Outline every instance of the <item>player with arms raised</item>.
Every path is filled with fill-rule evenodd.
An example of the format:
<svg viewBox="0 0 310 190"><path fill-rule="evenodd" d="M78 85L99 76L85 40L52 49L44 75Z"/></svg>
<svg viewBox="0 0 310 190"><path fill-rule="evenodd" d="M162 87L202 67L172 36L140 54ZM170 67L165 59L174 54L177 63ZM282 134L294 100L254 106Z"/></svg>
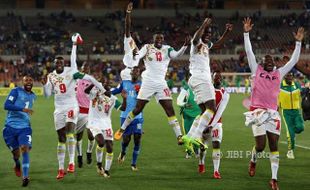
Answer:
<svg viewBox="0 0 310 190"><path fill-rule="evenodd" d="M201 110L201 116L196 118L193 123L191 128L187 135L183 135L183 140L186 148L191 151L191 144L199 145L203 148L205 148L203 142L202 144L200 140L203 132L208 125L214 115L216 111L215 96L215 91L212 83L212 79L210 69L210 62L209 53L210 49L217 49L221 48L226 38L228 33L232 31L232 24L226 24L226 30L220 38L215 44L210 41L211 35L210 28L211 20L210 18L206 18L203 23L200 27L195 33L191 43L190 56L190 65L189 67L191 75L192 75L189 80L189 85L192 89L194 93L196 102L199 106Z"/></svg>
<svg viewBox="0 0 310 190"><path fill-rule="evenodd" d="M277 110L278 97L280 90L280 85L283 78L295 65L298 62L301 50L301 42L304 37L304 30L302 27L298 29L297 33L293 33L296 41L295 49L288 63L278 69L275 69L275 65L271 56L267 54L262 65L257 64L255 56L253 52L249 36L249 33L252 29L253 25L250 18L245 18L243 22L245 50L246 52L253 79L252 84L251 104L250 111L245 113L247 126L251 126L256 143L252 151L251 160L249 166L249 174L252 178L255 174L255 170L257 159L257 154L265 149L266 142L266 138L268 139L269 147L271 152L270 157L272 176L269 184L270 184L271 189L275 190L279 189L277 181L277 174L279 166L279 161L278 142L281 130L281 119Z"/></svg>
<svg viewBox="0 0 310 190"><path fill-rule="evenodd" d="M32 146L32 130L30 124L30 116L33 112L32 108L36 95L32 92L33 80L31 76L23 76L23 87L17 87L12 89L6 100L4 104L4 109L8 111L3 132L3 137L6 144L12 152L15 163L15 167L14 168L16 176L19 177L21 176L21 171L19 158L21 151L23 159L22 162L22 167L23 179L22 186L27 186L29 182L29 166L30 162L29 157L29 152Z"/></svg>
<svg viewBox="0 0 310 190"><path fill-rule="evenodd" d="M145 66L145 70L142 74L142 84L137 99L137 103L134 109L127 116L120 129L116 132L114 137L116 140L120 139L124 131L127 127L134 119L136 116L142 112L146 104L147 104L153 95L156 99L164 109L167 116L169 124L173 129L178 141L178 145L183 143L181 138L182 136L181 129L178 121L175 115L174 109L172 105L172 99L170 90L167 85L165 78L170 60L178 57L184 54L185 51L190 42L190 38L188 35L185 39L185 42L183 46L179 51L175 51L172 47L168 45L164 45L164 35L161 33L157 33L153 35L153 44L146 44L140 49L135 58L139 60L143 58Z"/></svg>
<svg viewBox="0 0 310 190"><path fill-rule="evenodd" d="M59 164L59 168L58 172L57 179L62 179L65 173L64 170L64 166L66 146L66 141L68 145L69 161L69 165L67 169L68 172L73 173L75 170L74 159L75 153L76 141L74 136L75 128L76 123L77 123L79 108L76 96L75 87L76 89L76 79L85 79L90 81L103 91L104 91L102 84L97 81L89 75L78 72L77 67L76 60L76 56L77 44L82 44L82 38L78 33L72 36L73 45L71 55L71 67L64 67L64 59L61 57L56 57L55 61L56 69L52 73L48 74L47 78L43 78L42 82L45 96L51 96L53 92L55 96L54 103L55 107L54 116L55 127L58 135L58 139L57 154Z"/></svg>

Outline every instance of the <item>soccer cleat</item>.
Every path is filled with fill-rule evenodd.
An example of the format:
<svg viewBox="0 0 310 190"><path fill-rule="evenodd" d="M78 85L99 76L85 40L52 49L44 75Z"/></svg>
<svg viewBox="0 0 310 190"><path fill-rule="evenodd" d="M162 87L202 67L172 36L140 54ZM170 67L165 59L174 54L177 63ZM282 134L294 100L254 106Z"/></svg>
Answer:
<svg viewBox="0 0 310 190"><path fill-rule="evenodd" d="M97 171L99 175L103 176L105 171L104 170L102 166L102 163L97 163Z"/></svg>
<svg viewBox="0 0 310 190"><path fill-rule="evenodd" d="M121 164L125 161L125 154L124 154L121 152L118 157L118 163Z"/></svg>
<svg viewBox="0 0 310 190"><path fill-rule="evenodd" d="M103 177L104 176L106 178L110 178L110 176L109 171L104 171Z"/></svg>
<svg viewBox="0 0 310 190"><path fill-rule="evenodd" d="M182 135L179 135L177 138L177 144L179 145L183 145L184 143L182 137Z"/></svg>
<svg viewBox="0 0 310 190"><path fill-rule="evenodd" d="M199 164L198 171L201 175L202 174L206 172L205 169L205 165L203 164Z"/></svg>
<svg viewBox="0 0 310 190"><path fill-rule="evenodd" d="M23 187L24 187L28 186L29 182L30 181L28 177L24 178L23 177L22 186Z"/></svg>
<svg viewBox="0 0 310 190"><path fill-rule="evenodd" d="M287 158L290 159L295 159L294 153L293 150L289 150L287 153Z"/></svg>
<svg viewBox="0 0 310 190"><path fill-rule="evenodd" d="M188 151L186 152L191 154L193 151L194 153L193 149L190 137L187 136L187 135L183 135L185 136L182 136L182 139L185 149Z"/></svg>
<svg viewBox="0 0 310 190"><path fill-rule="evenodd" d="M15 174L17 177L21 177L21 171L20 164L19 166L15 166L14 168Z"/></svg>
<svg viewBox="0 0 310 190"><path fill-rule="evenodd" d="M251 161L250 160L248 171L250 177L253 177L255 174L256 167L256 163L255 163Z"/></svg>
<svg viewBox="0 0 310 190"><path fill-rule="evenodd" d="M78 162L78 167L81 168L82 168L83 164L83 157L82 156L78 156L77 158Z"/></svg>
<svg viewBox="0 0 310 190"><path fill-rule="evenodd" d="M132 172L133 171L138 171L138 169L136 165L131 165Z"/></svg>
<svg viewBox="0 0 310 190"><path fill-rule="evenodd" d="M69 164L69 165L67 169L67 172L70 173L74 173L75 169L75 165L73 163Z"/></svg>
<svg viewBox="0 0 310 190"><path fill-rule="evenodd" d="M91 164L92 160L92 153L87 153L89 152L86 153L87 157L87 164Z"/></svg>
<svg viewBox="0 0 310 190"><path fill-rule="evenodd" d="M270 186L272 190L279 190L279 189L278 185L277 180L273 179L271 179L269 183Z"/></svg>
<svg viewBox="0 0 310 190"><path fill-rule="evenodd" d="M122 129L119 129L115 132L114 137L115 140L120 140L122 137L124 131Z"/></svg>
<svg viewBox="0 0 310 190"><path fill-rule="evenodd" d="M59 180L64 178L65 173L63 169L59 169L58 171L58 175L57 175L56 179Z"/></svg>
<svg viewBox="0 0 310 190"><path fill-rule="evenodd" d="M213 175L213 178L216 179L221 179L221 176L219 172L217 171L215 171Z"/></svg>

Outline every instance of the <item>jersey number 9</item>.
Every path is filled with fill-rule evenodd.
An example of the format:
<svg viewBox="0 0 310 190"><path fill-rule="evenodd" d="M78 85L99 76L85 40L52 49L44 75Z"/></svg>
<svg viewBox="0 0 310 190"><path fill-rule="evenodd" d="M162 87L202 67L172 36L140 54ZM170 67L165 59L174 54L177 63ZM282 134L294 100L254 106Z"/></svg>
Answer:
<svg viewBox="0 0 310 190"><path fill-rule="evenodd" d="M60 92L62 93L66 93L66 85L63 83L62 82L59 86Z"/></svg>

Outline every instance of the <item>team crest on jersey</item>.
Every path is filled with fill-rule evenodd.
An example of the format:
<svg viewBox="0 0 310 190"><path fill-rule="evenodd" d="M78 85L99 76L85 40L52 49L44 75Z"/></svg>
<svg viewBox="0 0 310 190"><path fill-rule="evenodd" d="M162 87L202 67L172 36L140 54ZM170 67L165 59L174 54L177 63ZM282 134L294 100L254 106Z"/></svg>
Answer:
<svg viewBox="0 0 310 190"><path fill-rule="evenodd" d="M59 83L63 83L64 78L60 76L53 73L51 73L49 78L52 84L57 85Z"/></svg>

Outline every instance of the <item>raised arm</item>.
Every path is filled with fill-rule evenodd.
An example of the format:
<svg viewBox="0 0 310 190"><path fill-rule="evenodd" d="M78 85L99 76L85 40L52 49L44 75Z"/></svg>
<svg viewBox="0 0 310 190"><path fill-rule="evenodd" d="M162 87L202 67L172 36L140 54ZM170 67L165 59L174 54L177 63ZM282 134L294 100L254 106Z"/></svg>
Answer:
<svg viewBox="0 0 310 190"><path fill-rule="evenodd" d="M125 20L125 35L128 39L130 37L130 33L131 21L131 13L133 8L133 4L131 1L127 6Z"/></svg>
<svg viewBox="0 0 310 190"><path fill-rule="evenodd" d="M77 46L78 45L74 44L73 43L72 48L70 59L71 64L70 65L71 69L72 69L77 71L78 70L76 60L76 55L77 57L76 53L77 49Z"/></svg>
<svg viewBox="0 0 310 190"><path fill-rule="evenodd" d="M189 45L191 41L191 37L190 36L186 36L185 41L182 47L181 47L179 51L175 51L174 48L170 47L168 50L168 53L169 57L173 59L183 55L184 54L186 50L188 45Z"/></svg>
<svg viewBox="0 0 310 190"><path fill-rule="evenodd" d="M298 61L300 56L301 48L302 43L301 42L304 37L304 29L303 27L299 27L297 33L294 33L295 41L296 39L295 47L294 51L291 57L291 58L283 67L279 68L280 76L282 78L293 68Z"/></svg>
<svg viewBox="0 0 310 190"><path fill-rule="evenodd" d="M104 93L106 91L101 83L96 80L93 76L86 74L78 72L76 72L73 76L74 79L83 79L87 80L93 84Z"/></svg>
<svg viewBox="0 0 310 190"><path fill-rule="evenodd" d="M148 44L144 45L138 52L134 51L133 52L133 56L134 60L139 60L145 56L147 52L148 48Z"/></svg>
<svg viewBox="0 0 310 190"><path fill-rule="evenodd" d="M233 25L229 23L228 24L227 22L225 31L218 41L214 43L212 47L213 49L217 49L222 48L223 45L225 40L226 40L226 39L228 35L232 30L233 29Z"/></svg>
<svg viewBox="0 0 310 190"><path fill-rule="evenodd" d="M210 18L206 18L203 23L195 33L193 39L193 44L196 45L197 45L203 34L205 30L205 28L209 26L210 25L212 20Z"/></svg>
<svg viewBox="0 0 310 190"><path fill-rule="evenodd" d="M217 123L222 116L223 113L227 106L230 96L226 91L225 91L223 95L222 99L218 107L215 115L211 124L209 125L213 126Z"/></svg>
<svg viewBox="0 0 310 190"><path fill-rule="evenodd" d="M244 41L245 49L249 65L249 66L251 70L252 74L256 72L257 66L257 64L255 56L253 52L249 36L249 31L251 31L254 24L251 23L251 19L249 18L245 18L243 22L244 26Z"/></svg>

